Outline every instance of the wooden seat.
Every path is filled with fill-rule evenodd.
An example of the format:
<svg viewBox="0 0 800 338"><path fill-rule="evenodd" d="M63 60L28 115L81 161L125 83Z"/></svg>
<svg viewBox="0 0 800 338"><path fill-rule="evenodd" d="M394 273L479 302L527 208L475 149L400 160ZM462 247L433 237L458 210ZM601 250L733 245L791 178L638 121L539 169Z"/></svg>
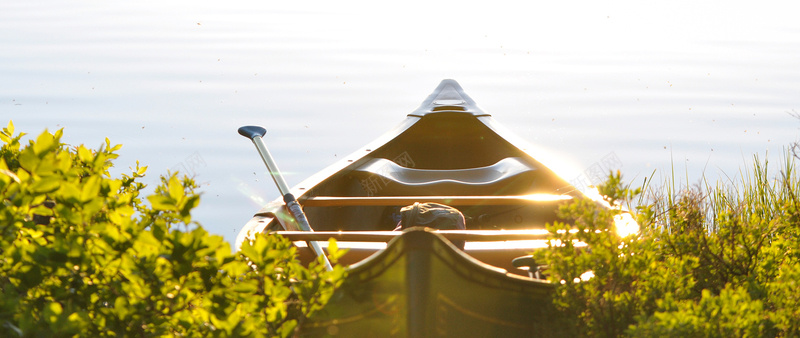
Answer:
<svg viewBox="0 0 800 338"><path fill-rule="evenodd" d="M452 184L478 186L491 185L506 180L524 173L537 170L517 157L509 157L501 160L492 165L488 166L475 168L442 170L410 168L402 166L390 160L383 158L376 158L353 170L359 172L365 172L379 176L383 180L393 182L403 186L427 186L441 184Z"/></svg>

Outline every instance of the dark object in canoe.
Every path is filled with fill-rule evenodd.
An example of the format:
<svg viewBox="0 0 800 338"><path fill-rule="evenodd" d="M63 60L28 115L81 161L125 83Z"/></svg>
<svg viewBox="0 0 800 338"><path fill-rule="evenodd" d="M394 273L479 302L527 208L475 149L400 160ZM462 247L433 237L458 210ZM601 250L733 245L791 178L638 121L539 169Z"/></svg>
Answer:
<svg viewBox="0 0 800 338"><path fill-rule="evenodd" d="M547 282L528 277L528 272L513 265L513 260L544 246L545 224L557 221L556 209L570 199L587 197L527 152L520 141L483 112L454 80L444 80L428 98L397 127L361 149L293 187L291 191L303 207L314 232L299 232L279 198L262 208L244 228L237 239L237 248L249 233L272 232L285 235L302 247L305 241L325 241L331 237L337 238L339 247L350 250L339 262L350 266L349 276L324 309L304 324L303 335L380 336L525 336L548 335L551 326L549 293L553 287ZM414 228L401 232L393 230L400 219L400 209L416 202L433 202L455 207L464 215L466 229L435 232ZM301 259L306 262L315 258L309 249L300 248ZM467 241L463 250L456 249L449 241Z"/></svg>

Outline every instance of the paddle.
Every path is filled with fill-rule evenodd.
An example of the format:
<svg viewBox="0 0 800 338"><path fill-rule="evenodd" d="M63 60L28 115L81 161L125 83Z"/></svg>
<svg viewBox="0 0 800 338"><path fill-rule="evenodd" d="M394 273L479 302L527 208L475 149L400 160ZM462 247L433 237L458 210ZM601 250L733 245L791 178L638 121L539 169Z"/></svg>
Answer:
<svg viewBox="0 0 800 338"><path fill-rule="evenodd" d="M262 137L267 133L265 128L258 126L245 126L238 129L239 134L250 139L255 145L265 165L283 197L285 203L288 209L299 225L301 231L313 232L301 207L289 189L270 153L263 142ZM308 240L307 244L314 251L317 256L322 257L328 271L332 271L332 267L327 257L317 242Z"/></svg>

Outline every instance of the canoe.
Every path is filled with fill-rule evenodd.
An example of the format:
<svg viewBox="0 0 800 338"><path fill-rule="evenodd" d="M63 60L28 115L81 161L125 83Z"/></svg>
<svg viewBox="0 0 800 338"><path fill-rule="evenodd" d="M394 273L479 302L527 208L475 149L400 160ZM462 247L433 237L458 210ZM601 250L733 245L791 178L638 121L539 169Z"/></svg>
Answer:
<svg viewBox="0 0 800 338"><path fill-rule="evenodd" d="M481 262L464 254L439 234L419 228L411 228L392 240L386 249L367 259L350 267L345 282L335 293L325 308L310 318L302 327L302 335L313 337L333 336L354 337L506 337L554 336L559 327L551 325L559 319L554 318L550 299L552 285L544 281L508 274L503 270Z"/></svg>
<svg viewBox="0 0 800 338"><path fill-rule="evenodd" d="M324 241L336 237L339 247L350 250L339 262L349 265L348 277L326 307L304 324L303 335L381 336L421 337L428 336L527 336L550 332L552 320L549 316L551 283L535 278L511 264L513 260L545 245L545 224L557 221L556 210L561 204L587 196L535 158L520 139L514 136L478 107L455 80L444 80L422 104L397 126L366 146L293 187L291 191L303 208L314 232L300 232L280 197L260 209L238 235L237 248L251 233L272 232L287 236L302 248L305 241ZM400 209L416 202L434 202L457 208L464 216L466 230L433 230L423 227L393 232L400 219ZM300 257L306 262L314 258L311 250L300 248ZM457 240L466 242L463 251L450 243Z"/></svg>

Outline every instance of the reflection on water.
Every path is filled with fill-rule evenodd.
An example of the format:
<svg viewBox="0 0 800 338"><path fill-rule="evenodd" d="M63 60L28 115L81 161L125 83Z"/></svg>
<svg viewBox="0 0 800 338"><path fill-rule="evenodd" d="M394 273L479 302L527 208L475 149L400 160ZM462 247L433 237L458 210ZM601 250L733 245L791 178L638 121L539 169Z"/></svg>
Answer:
<svg viewBox="0 0 800 338"><path fill-rule="evenodd" d="M269 130L265 140L292 185L390 129L416 107L443 78L455 78L486 112L530 143L543 158L555 157L564 165L554 165L567 180L584 179L612 153L626 178L637 182L657 170L656 177L676 175L695 183L703 173L712 179L734 175L753 153L778 156L797 136L799 122L787 113L800 111L800 22L778 4L760 2L757 7L740 8L727 2L644 4L635 1L532 4L530 8L509 8L501 4L448 6L410 1L389 9L375 3L306 3L150 1L48 1L0 3L0 118L13 119L19 130L35 134L44 129L66 128L66 142L99 146L105 137L124 145L116 172L124 172L138 160L149 167L149 183L157 183L157 175L173 168L195 175L205 193L195 219L230 242L260 204L278 195L251 144L235 133L240 125L261 124Z"/></svg>

